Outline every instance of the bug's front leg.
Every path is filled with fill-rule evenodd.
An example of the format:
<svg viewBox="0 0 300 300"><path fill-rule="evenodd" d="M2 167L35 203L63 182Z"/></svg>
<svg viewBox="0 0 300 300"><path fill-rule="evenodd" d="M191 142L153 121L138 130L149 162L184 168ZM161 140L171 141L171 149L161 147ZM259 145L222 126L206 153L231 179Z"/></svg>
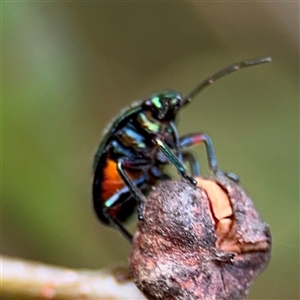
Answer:
<svg viewBox="0 0 300 300"><path fill-rule="evenodd" d="M202 143L206 144L205 145L207 155L209 164L209 168L212 173L217 176L225 176L232 180L236 182L240 182L238 176L230 172L225 172L221 171L218 167L216 158L211 138L206 134L201 132L198 133L195 133L186 135L180 138L180 146L183 148L191 146Z"/></svg>
<svg viewBox="0 0 300 300"><path fill-rule="evenodd" d="M183 178L189 181L191 184L196 185L197 185L197 181L192 177L188 175L185 169L185 168L178 158L176 157L170 149L162 140L158 138L154 138L153 141L154 143L159 149L169 160L176 168Z"/></svg>

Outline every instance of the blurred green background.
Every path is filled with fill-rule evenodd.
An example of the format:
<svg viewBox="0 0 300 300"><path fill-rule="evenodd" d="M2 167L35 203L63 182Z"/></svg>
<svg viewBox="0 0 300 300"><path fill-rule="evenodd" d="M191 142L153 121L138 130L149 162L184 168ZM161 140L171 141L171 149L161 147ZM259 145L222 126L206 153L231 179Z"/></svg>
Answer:
<svg viewBox="0 0 300 300"><path fill-rule="evenodd" d="M265 273L259 277L251 290L250 299L299 299L299 2L211 2L144 2L140 1L122 2L8 2L2 3L2 253L69 267L100 268L118 262L125 262L131 247L115 230L104 227L96 220L91 207L92 158L106 124L125 106L154 92L167 88L174 88L186 94L203 78L236 61L263 56L272 56L273 63L241 71L223 79L197 97L192 104L181 112L179 127L181 133L203 130L212 136L220 167L238 174L265 221L270 224L274 240L271 264ZM202 146L193 149L206 171L206 159Z"/></svg>

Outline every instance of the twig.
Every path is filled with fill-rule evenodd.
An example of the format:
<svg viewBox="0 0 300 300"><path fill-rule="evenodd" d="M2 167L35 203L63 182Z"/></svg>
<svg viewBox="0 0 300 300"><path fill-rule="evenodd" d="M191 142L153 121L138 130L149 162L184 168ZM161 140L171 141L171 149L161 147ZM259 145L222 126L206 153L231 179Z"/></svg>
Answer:
<svg viewBox="0 0 300 300"><path fill-rule="evenodd" d="M129 278L125 268L116 268L102 271L86 270L76 270L57 267L35 262L31 262L15 258L10 258L5 256L1 256L1 297L8 297L26 299L51 299L55 300L62 299L74 299L78 300L85 299L112 299L116 300L121 299L136 299L143 300L147 298L139 291L135 285Z"/></svg>

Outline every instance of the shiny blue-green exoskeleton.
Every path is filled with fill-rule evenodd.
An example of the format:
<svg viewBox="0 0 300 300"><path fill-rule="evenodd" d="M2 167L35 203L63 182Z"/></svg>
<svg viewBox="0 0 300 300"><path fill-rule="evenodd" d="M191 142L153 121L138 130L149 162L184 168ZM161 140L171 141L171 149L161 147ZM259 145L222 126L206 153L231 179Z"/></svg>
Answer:
<svg viewBox="0 0 300 300"><path fill-rule="evenodd" d="M194 156L187 148L193 145L204 143L206 150L210 171L215 175L228 177L233 180L238 181L238 176L219 170L210 137L204 133L200 132L190 134L180 137L175 124L177 114L182 107L191 102L194 97L206 87L210 85L220 78L243 68L261 64L271 61L269 57L239 62L225 68L204 80L191 92L186 97L175 91L167 91L155 94L143 101L137 103L121 113L109 126L99 146L95 156L93 169L94 173L93 188L92 187L94 209L98 217L103 223L116 228L131 242L132 236L125 228L123 223L133 212L137 205L138 220L143 221L143 207L145 200L145 194L158 182L170 178L165 169L166 165L174 165L181 177L192 185L196 184L194 177L199 175L199 168L198 163ZM184 168L186 162L190 167L190 175Z"/></svg>

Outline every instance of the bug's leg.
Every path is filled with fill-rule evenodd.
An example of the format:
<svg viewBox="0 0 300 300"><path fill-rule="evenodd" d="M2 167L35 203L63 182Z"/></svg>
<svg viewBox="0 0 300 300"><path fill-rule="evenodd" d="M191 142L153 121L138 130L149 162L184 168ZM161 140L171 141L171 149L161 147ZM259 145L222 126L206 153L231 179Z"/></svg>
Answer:
<svg viewBox="0 0 300 300"><path fill-rule="evenodd" d="M191 171L193 177L196 177L200 175L200 170L198 162L193 154L194 153L192 153L188 151L182 151L183 161L189 162L188 163L190 167Z"/></svg>
<svg viewBox="0 0 300 300"><path fill-rule="evenodd" d="M106 200L102 209L105 216L109 221L111 225L115 228L131 243L132 241L132 236L117 218L112 216L109 212L109 208L110 209L122 203L122 196L128 194L128 196L127 200L129 200L131 191L130 191L128 186L125 186L121 189L107 200ZM145 181L145 177L143 176L133 181L133 184L137 186L142 185Z"/></svg>
<svg viewBox="0 0 300 300"><path fill-rule="evenodd" d="M125 169L129 171L132 170L136 170L140 169L144 166L148 165L149 161L146 159L141 158L139 159L132 160L128 159L122 159L118 160L117 165L117 169L119 173L119 174L131 192L134 198L136 199L138 207L137 211L139 220L143 220L143 216L144 208L145 198L141 191L140 190L129 177L124 170Z"/></svg>
<svg viewBox="0 0 300 300"><path fill-rule="evenodd" d="M183 161L183 155L182 150L180 144L180 139L176 125L174 122L170 122L169 126L170 126L173 136L175 143L175 148L174 146L175 153L178 158L179 161Z"/></svg>
<svg viewBox="0 0 300 300"><path fill-rule="evenodd" d="M197 133L189 134L180 138L180 144L182 148L202 143L206 144L205 145L206 150L209 164L209 168L211 172L215 175L220 175L220 176L224 175L230 179L239 182L239 180L238 176L230 172L224 172L218 169L217 161L216 158L211 138L207 135L207 134L199 132L201 133Z"/></svg>
<svg viewBox="0 0 300 300"><path fill-rule="evenodd" d="M112 217L107 214L107 217L110 221L113 227L119 231L123 237L129 241L129 243L133 243L132 242L133 237L132 234L128 232L118 219Z"/></svg>
<svg viewBox="0 0 300 300"><path fill-rule="evenodd" d="M190 182L191 184L196 185L197 183L197 181L192 177L187 174L185 169L183 165L179 160L172 152L168 146L161 140L158 138L154 138L153 141L155 144L160 150L170 161L176 168L183 178L184 178Z"/></svg>
<svg viewBox="0 0 300 300"><path fill-rule="evenodd" d="M161 170L155 166L152 166L150 170L151 171L151 175L153 175L155 179L159 180L160 181L171 180L171 177L166 173Z"/></svg>

